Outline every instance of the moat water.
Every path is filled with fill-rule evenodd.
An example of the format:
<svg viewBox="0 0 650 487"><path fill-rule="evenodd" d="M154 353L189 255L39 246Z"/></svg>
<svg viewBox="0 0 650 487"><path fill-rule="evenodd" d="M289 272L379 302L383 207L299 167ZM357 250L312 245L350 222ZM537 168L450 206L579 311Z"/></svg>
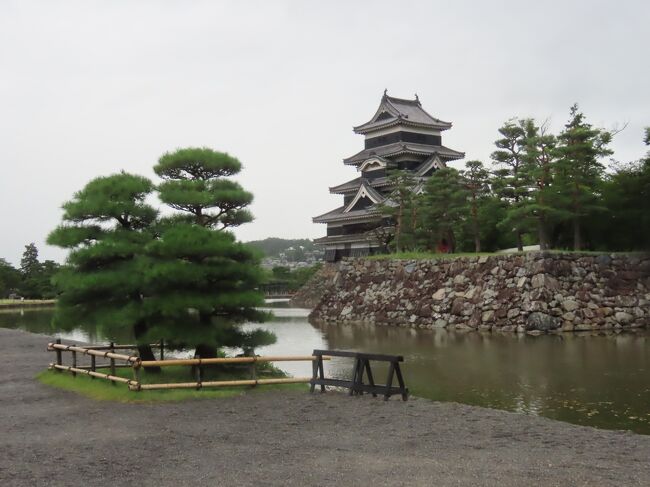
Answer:
<svg viewBox="0 0 650 487"><path fill-rule="evenodd" d="M356 325L312 325L307 320L308 310L287 308L271 305L275 320L261 326L277 334L277 343L257 350L260 355L305 354L316 348L362 351L404 355L403 370L406 382L412 394L440 401L451 401L542 416L578 424L610 429L625 429L650 435L650 330L633 333L544 335L535 337L514 335L467 333ZM132 341L132 336L106 336L96 327L80 327L66 333L51 326L52 309L0 311L0 326L95 343ZM338 359L327 363L326 374L342 378L350 376L351 361ZM296 376L311 375L311 365L307 363L281 363L285 371ZM386 372L385 368L377 367L374 378L381 380Z"/></svg>

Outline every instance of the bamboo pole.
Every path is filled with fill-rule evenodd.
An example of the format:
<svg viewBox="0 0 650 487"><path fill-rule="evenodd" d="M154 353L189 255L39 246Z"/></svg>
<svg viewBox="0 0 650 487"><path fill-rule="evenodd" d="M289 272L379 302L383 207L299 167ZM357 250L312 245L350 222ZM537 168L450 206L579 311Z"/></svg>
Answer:
<svg viewBox="0 0 650 487"><path fill-rule="evenodd" d="M203 365L218 364L241 363L268 362L295 361L313 361L319 358L315 356L268 356L266 357L242 357L220 358L192 359L174 359L147 361L141 361L139 366L146 367L183 366L184 365ZM329 357L323 357L324 360L329 360Z"/></svg>
<svg viewBox="0 0 650 487"><path fill-rule="evenodd" d="M114 344L112 348L115 350L122 350L135 349L139 348L137 344ZM92 345L89 346L84 347L91 350L110 350L112 346L108 345ZM159 348L161 345L158 343L153 343L148 345L152 348Z"/></svg>
<svg viewBox="0 0 650 487"><path fill-rule="evenodd" d="M140 361L139 357L113 353L105 351L94 350L82 347L52 343L48 343L48 350L53 351L51 350L73 351L82 353L86 355L94 355L100 357L111 358L119 360L122 360L133 363L139 363Z"/></svg>
<svg viewBox="0 0 650 487"><path fill-rule="evenodd" d="M50 369L62 370L67 371L74 373L78 373L100 378L106 379L111 381L124 383L130 385L135 384L135 381L121 377L92 371L87 369L74 368L69 366L65 366L56 364L50 364Z"/></svg>
<svg viewBox="0 0 650 487"><path fill-rule="evenodd" d="M181 383L147 384L140 384L138 389L143 390L174 389L197 389L211 387L251 386L277 384L300 383L309 383L312 377L299 377L297 378L262 379L219 381L189 382ZM133 383L128 387L132 390L137 390L138 385Z"/></svg>

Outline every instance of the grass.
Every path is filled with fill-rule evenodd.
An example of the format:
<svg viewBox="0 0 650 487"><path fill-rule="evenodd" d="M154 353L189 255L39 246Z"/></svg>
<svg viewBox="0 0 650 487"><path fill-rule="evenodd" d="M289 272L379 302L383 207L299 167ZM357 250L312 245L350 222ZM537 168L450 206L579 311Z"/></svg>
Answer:
<svg viewBox="0 0 650 487"><path fill-rule="evenodd" d="M451 259L465 257L490 256L499 255L503 255L504 254L492 253L457 253L451 254L445 253L423 252L400 252L402 253L386 254L380 254L367 257L370 260L426 260L447 259Z"/></svg>
<svg viewBox="0 0 650 487"><path fill-rule="evenodd" d="M137 403L170 402L197 399L210 399L231 397L272 390L306 390L307 385L303 383L263 385L252 387L230 387L208 388L199 390L191 389L145 390L137 392L129 390L126 384L117 383L113 384L109 381L97 378L93 379L85 375L73 376L70 372L46 370L37 374L36 379L45 385L77 393L95 400ZM160 383L189 382L196 381L190 375L190 367L165 367L160 374L153 374L142 371L142 383ZM203 380L219 380L250 379L249 374L242 374L241 370L230 369L205 374ZM286 377L281 371L270 366L258 371L259 378ZM130 368L117 368L116 375L123 377L132 378L132 372ZM97 368L98 372L108 373L108 369Z"/></svg>
<svg viewBox="0 0 650 487"><path fill-rule="evenodd" d="M46 305L53 305L57 302L52 299L44 299L46 300L36 299L17 300L11 299L0 299L0 307L19 307L23 306Z"/></svg>
<svg viewBox="0 0 650 487"><path fill-rule="evenodd" d="M467 257L488 256L504 256L521 254L540 251L536 250L534 251L514 252L510 253L496 252L492 252L472 253L472 252L448 254L444 253L424 252L405 252L389 254L381 254L365 257L369 260L430 260L451 259ZM631 252L591 251L584 250L580 251L557 249L543 251L552 254L566 254L589 255L593 256L602 255L609 255L613 254L620 255L644 255L644 252Z"/></svg>

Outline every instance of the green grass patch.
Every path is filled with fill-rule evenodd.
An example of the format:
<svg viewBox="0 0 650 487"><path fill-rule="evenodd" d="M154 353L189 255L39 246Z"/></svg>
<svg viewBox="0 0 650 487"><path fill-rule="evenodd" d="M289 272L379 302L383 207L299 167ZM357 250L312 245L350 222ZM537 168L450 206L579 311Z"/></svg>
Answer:
<svg viewBox="0 0 650 487"><path fill-rule="evenodd" d="M36 379L46 385L77 393L95 400L100 400L135 403L168 402L181 401L195 399L210 399L230 397L273 390L301 390L306 391L308 386L302 383L290 384L259 385L254 387L246 386L193 389L178 389L130 391L127 385L119 383L114 384L107 380L78 374L75 378L70 372L62 371L46 370L37 374ZM165 367L160 374L141 372L141 384L162 383L191 382L197 380L190 375L190 367ZM203 376L203 380L227 380L250 379L250 375L234 368L227 369L206 371ZM258 370L258 379L268 378L287 377L281 371L269 365ZM116 370L116 375L123 377L132 378L132 370L128 368L121 368ZM107 369L97 368L98 372L109 373Z"/></svg>
<svg viewBox="0 0 650 487"><path fill-rule="evenodd" d="M456 253L452 254L446 253L420 252L400 252L402 253L386 254L380 254L367 257L370 260L433 260L452 259L466 257L489 256L503 255L505 254L493 253Z"/></svg>
<svg viewBox="0 0 650 487"><path fill-rule="evenodd" d="M23 300L11 299L0 299L0 307L11 307L34 306L41 305L46 306L50 306L55 304L57 300L49 299L45 300L35 299L30 300L30 299Z"/></svg>

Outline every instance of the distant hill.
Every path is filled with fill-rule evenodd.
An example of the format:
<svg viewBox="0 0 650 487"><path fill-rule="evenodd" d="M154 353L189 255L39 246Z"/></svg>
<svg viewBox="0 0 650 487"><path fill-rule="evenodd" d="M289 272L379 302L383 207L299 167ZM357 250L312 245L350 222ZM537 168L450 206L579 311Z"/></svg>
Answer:
<svg viewBox="0 0 650 487"><path fill-rule="evenodd" d="M281 252L286 252L290 247L296 249L302 245L304 251L312 251L317 249L311 240L307 239L292 239L272 238L274 237L261 240L258 240L246 242L246 244L258 249L263 252L266 257L278 257Z"/></svg>

